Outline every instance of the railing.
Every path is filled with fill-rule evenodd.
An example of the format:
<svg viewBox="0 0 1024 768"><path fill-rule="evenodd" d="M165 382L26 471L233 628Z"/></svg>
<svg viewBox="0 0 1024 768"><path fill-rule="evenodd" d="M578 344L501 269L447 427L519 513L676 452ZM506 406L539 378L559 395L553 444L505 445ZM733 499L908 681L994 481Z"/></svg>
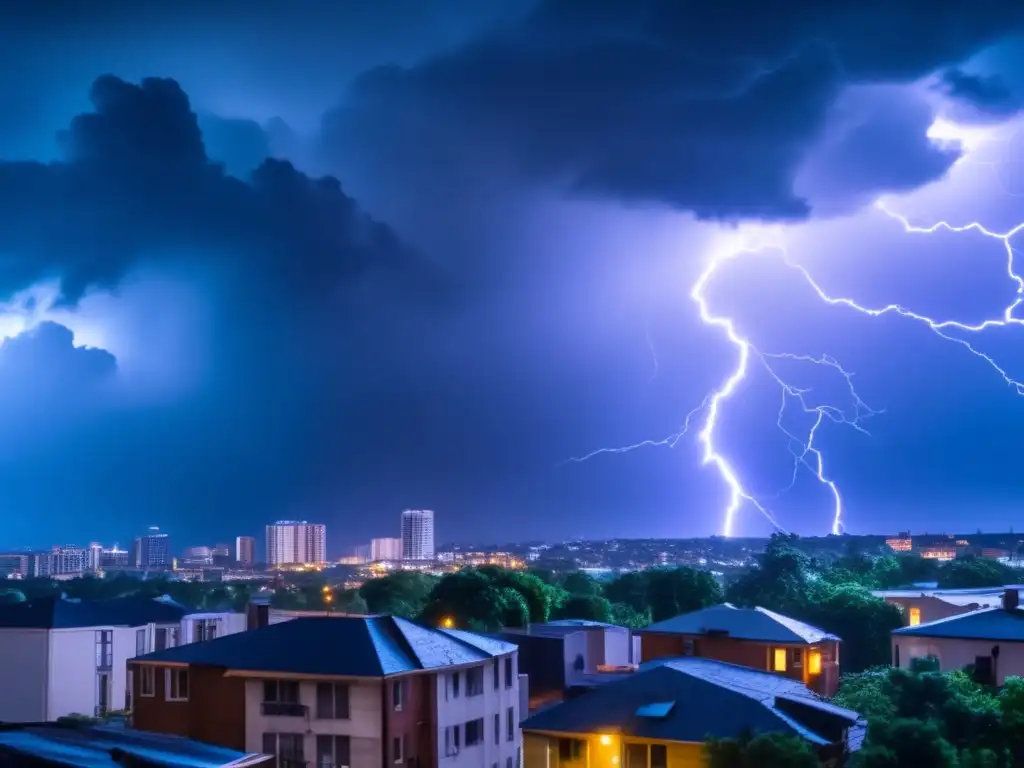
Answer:
<svg viewBox="0 0 1024 768"><path fill-rule="evenodd" d="M309 708L304 704L285 702L265 702L261 704L262 715L268 716L305 717Z"/></svg>

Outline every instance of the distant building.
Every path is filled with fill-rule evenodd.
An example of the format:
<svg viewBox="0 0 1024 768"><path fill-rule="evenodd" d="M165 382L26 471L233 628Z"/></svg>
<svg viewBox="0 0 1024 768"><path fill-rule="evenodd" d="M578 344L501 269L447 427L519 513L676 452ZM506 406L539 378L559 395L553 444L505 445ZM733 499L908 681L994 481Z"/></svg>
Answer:
<svg viewBox="0 0 1024 768"><path fill-rule="evenodd" d="M958 553L956 545L951 544L943 544L939 545L927 546L920 547L917 551L920 556L925 559L948 560L952 560L956 558Z"/></svg>
<svg viewBox="0 0 1024 768"><path fill-rule="evenodd" d="M824 696L833 696L838 688L840 638L823 630L763 608L738 608L728 603L723 603L649 625L636 633L641 637L641 653L643 662L660 659L691 656L731 663L769 672L798 681Z"/></svg>
<svg viewBox="0 0 1024 768"><path fill-rule="evenodd" d="M171 567L173 563L170 538L168 534L160 533L158 527L151 527L146 535L135 539L134 546L134 567L145 569L153 568L158 569Z"/></svg>
<svg viewBox="0 0 1024 768"><path fill-rule="evenodd" d="M17 578L27 578L30 574L30 554L0 554L0 579Z"/></svg>
<svg viewBox="0 0 1024 768"><path fill-rule="evenodd" d="M402 560L434 560L435 553L434 540L434 512L430 510L406 510L402 512L401 527L402 551Z"/></svg>
<svg viewBox="0 0 1024 768"><path fill-rule="evenodd" d="M51 551L50 575L82 574L86 569L87 555L86 550L73 546L54 546Z"/></svg>
<svg viewBox="0 0 1024 768"><path fill-rule="evenodd" d="M194 546L186 549L183 558L183 564L190 566L212 565L213 561L213 550L207 546Z"/></svg>
<svg viewBox="0 0 1024 768"><path fill-rule="evenodd" d="M230 567L233 561L232 551L230 545L226 543L217 543L211 550L212 561L214 566L222 568Z"/></svg>
<svg viewBox="0 0 1024 768"><path fill-rule="evenodd" d="M255 541L254 537L248 536L238 536L236 539L236 561L240 564L246 566L252 566L255 561Z"/></svg>
<svg viewBox="0 0 1024 768"><path fill-rule="evenodd" d="M100 553L100 568L127 568L130 564L130 553L126 550L120 549L116 543L111 549L103 549Z"/></svg>
<svg viewBox="0 0 1024 768"><path fill-rule="evenodd" d="M98 542L92 542L88 545L86 560L86 568L90 571L94 572L100 570L101 566L102 545Z"/></svg>
<svg viewBox="0 0 1024 768"><path fill-rule="evenodd" d="M326 562L325 529L324 524L313 524L303 521L279 521L266 527L266 541L267 563L272 567L284 565L319 565Z"/></svg>
<svg viewBox="0 0 1024 768"><path fill-rule="evenodd" d="M376 538L371 540L370 547L370 558L372 562L389 561L396 561L402 559L403 555L403 542L402 538Z"/></svg>
<svg viewBox="0 0 1024 768"><path fill-rule="evenodd" d="M499 640L462 631L430 628L390 616L299 618L242 633L142 656L127 663L133 683L133 726L149 731L175 734L241 751L277 755L280 765L354 766L443 766L475 768L522 766L520 723L522 711L516 646Z"/></svg>
<svg viewBox="0 0 1024 768"><path fill-rule="evenodd" d="M992 608L1001 605L1005 587L970 589L904 589L875 591L873 594L888 603L899 607L903 613L904 625L915 626L986 608Z"/></svg>
<svg viewBox="0 0 1024 768"><path fill-rule="evenodd" d="M911 552L913 548L912 538L909 532L900 532L896 537L887 539L885 544L894 552L899 552L904 553Z"/></svg>

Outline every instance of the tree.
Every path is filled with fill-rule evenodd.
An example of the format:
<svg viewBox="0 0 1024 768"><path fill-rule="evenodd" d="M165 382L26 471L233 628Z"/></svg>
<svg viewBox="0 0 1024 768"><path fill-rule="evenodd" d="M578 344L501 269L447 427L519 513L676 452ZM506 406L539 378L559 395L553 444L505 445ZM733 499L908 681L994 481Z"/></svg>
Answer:
<svg viewBox="0 0 1024 768"><path fill-rule="evenodd" d="M637 611L631 605L620 603L611 603L612 615L611 622L615 625L632 629L640 629L650 624L651 620L650 612L646 609L642 612Z"/></svg>
<svg viewBox="0 0 1024 768"><path fill-rule="evenodd" d="M858 672L875 666L889 663L891 655L891 632L902 626L902 615L898 608L873 595L864 587L855 583L833 584L824 581L815 584L808 589L803 606L791 606L792 616L803 620L843 638L843 667L845 671Z"/></svg>
<svg viewBox="0 0 1024 768"><path fill-rule="evenodd" d="M661 621L683 613L690 612L722 602L721 588L711 573L686 567L667 570L657 569L647 571L647 601L653 621Z"/></svg>
<svg viewBox="0 0 1024 768"><path fill-rule="evenodd" d="M476 570L487 577L495 586L502 588L510 588L520 593L528 606L529 610L528 616L530 622L543 623L549 619L552 609L562 601L563 592L559 587L548 584L534 574L522 571L503 569L496 566L484 566Z"/></svg>
<svg viewBox="0 0 1024 768"><path fill-rule="evenodd" d="M571 571L564 576L561 583L562 588L571 595L594 596L601 594L601 585L594 578L584 571Z"/></svg>
<svg viewBox="0 0 1024 768"><path fill-rule="evenodd" d="M614 604L616 603L628 606L637 613L649 612L648 595L648 576L646 571L629 571L604 584L603 595Z"/></svg>
<svg viewBox="0 0 1024 768"><path fill-rule="evenodd" d="M596 595L573 595L561 607L558 613L559 618L570 619L577 619L609 623L613 622L612 605L606 598Z"/></svg>
<svg viewBox="0 0 1024 768"><path fill-rule="evenodd" d="M412 618L418 615L426 604L432 590L437 582L435 577L412 571L397 571L383 577L370 580L363 584L358 592L365 602L369 612L395 615L405 618Z"/></svg>
<svg viewBox="0 0 1024 768"><path fill-rule="evenodd" d="M796 547L797 535L773 534L758 564L734 582L727 591L727 599L735 604L749 607L762 606L787 614L794 614L806 605L806 597L816 570L816 564L811 558Z"/></svg>
<svg viewBox="0 0 1024 768"><path fill-rule="evenodd" d="M443 576L431 592L427 603L420 616L421 622L437 626L452 624L456 627L486 632L495 631L505 626L514 627L527 626L530 614L529 605L521 592L492 578L494 572L467 569Z"/></svg>
<svg viewBox="0 0 1024 768"><path fill-rule="evenodd" d="M770 733L759 735L753 738L748 737L706 740L704 748L708 759L708 768L819 768L821 763L814 750L807 741L789 734Z"/></svg>
<svg viewBox="0 0 1024 768"><path fill-rule="evenodd" d="M938 582L940 587L945 588L995 587L1020 581L1020 571L995 560L970 556L951 561L938 571Z"/></svg>
<svg viewBox="0 0 1024 768"><path fill-rule="evenodd" d="M914 767L943 768L955 768L958 762L956 750L944 739L938 726L934 721L902 718L890 721L877 720L870 723L866 742L856 755L854 765L858 768L910 768Z"/></svg>

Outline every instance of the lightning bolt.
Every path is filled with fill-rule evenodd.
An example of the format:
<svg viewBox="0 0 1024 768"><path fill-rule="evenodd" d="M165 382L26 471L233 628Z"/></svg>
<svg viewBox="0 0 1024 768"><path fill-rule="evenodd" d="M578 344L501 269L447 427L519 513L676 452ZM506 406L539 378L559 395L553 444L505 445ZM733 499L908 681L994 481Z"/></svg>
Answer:
<svg viewBox="0 0 1024 768"><path fill-rule="evenodd" d="M826 474L824 457L817 442L821 428L827 423L846 425L867 435L863 421L881 413L868 406L854 388L853 375L832 357L763 352L738 330L732 317L716 314L710 307L704 292L722 266L737 258L754 256L771 250L781 253L784 265L798 272L823 303L850 309L871 317L897 315L922 324L942 340L961 346L995 372L1017 395L1024 395L1024 382L1015 378L993 358L957 334L976 335L988 329L1024 325L1024 318L1015 317L1015 311L1024 301L1024 278L1015 269L1016 252L1011 239L1024 231L1024 222L1005 232L993 232L978 221L956 226L944 220L927 226L917 226L879 201L876 208L901 225L906 234L930 235L940 231L959 233L972 231L1000 243L1006 255L1006 274L1016 287L1016 297L998 316L975 323L933 318L895 303L871 308L848 297L831 295L817 282L806 267L793 261L783 245L774 244L753 248L725 249L713 252L689 293L703 324L719 330L736 352L736 363L723 382L688 414L681 430L660 440L649 440L616 448L603 448L569 461L582 462L604 453L623 453L646 447L675 447L688 432L693 418L701 412L705 415L696 439L700 447L702 465L714 466L729 492L723 515L723 534L731 537L736 515L746 503L755 508L778 529L783 530L763 501L746 488L734 466L717 447L716 434L723 406L751 376L751 361L757 362L782 393L776 424L786 437L794 461L791 482L774 497L778 497L794 487L801 468L807 468L832 497L831 533L838 534L843 530L844 504L837 484ZM830 368L844 378L853 408L845 409L810 402L810 390L790 384L776 369L779 361ZM785 425L785 418L792 406L813 419L803 439Z"/></svg>

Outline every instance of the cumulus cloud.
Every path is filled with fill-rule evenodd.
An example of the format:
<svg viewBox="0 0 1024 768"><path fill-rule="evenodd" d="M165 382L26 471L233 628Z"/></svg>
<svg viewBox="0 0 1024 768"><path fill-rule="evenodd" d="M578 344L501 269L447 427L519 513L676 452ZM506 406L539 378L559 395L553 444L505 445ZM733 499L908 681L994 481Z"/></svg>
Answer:
<svg viewBox="0 0 1024 768"><path fill-rule="evenodd" d="M451 54L436 56L417 67L378 69L356 81L342 106L325 118L325 143L348 166L394 162L411 169L428 167L441 176L457 173L460 163L484 164L515 172L574 193L667 204L710 218L795 218L809 215L809 203L793 192L793 180L809 148L819 140L831 105L850 84L909 83L959 61L1021 24L1024 6L1010 0L998 0L983 7L960 0L936 7L921 3L879 4L785 2L773 5L771 15L735 2L707 3L547 0L519 26L487 36ZM882 165L878 179L864 174L855 181L860 189L887 189L894 181ZM908 131L920 141L916 119L905 125L889 119L873 130ZM925 165L908 176L935 177L934 157L916 152Z"/></svg>
<svg viewBox="0 0 1024 768"><path fill-rule="evenodd" d="M138 260L172 253L177 260L198 253L204 260L216 253L246 274L268 280L279 292L305 298L337 289L338 284L378 268L398 270L414 261L387 226L366 216L333 178L310 179L286 161L267 159L254 169L248 182L233 178L208 157L196 115L179 85L173 80L150 78L137 85L109 76L97 78L90 93L94 111L77 116L60 138L67 162L48 164L28 162L0 162L0 250L11 255L0 275L0 293L7 295L45 279L59 278L64 302L75 303L89 288L114 286Z"/></svg>

